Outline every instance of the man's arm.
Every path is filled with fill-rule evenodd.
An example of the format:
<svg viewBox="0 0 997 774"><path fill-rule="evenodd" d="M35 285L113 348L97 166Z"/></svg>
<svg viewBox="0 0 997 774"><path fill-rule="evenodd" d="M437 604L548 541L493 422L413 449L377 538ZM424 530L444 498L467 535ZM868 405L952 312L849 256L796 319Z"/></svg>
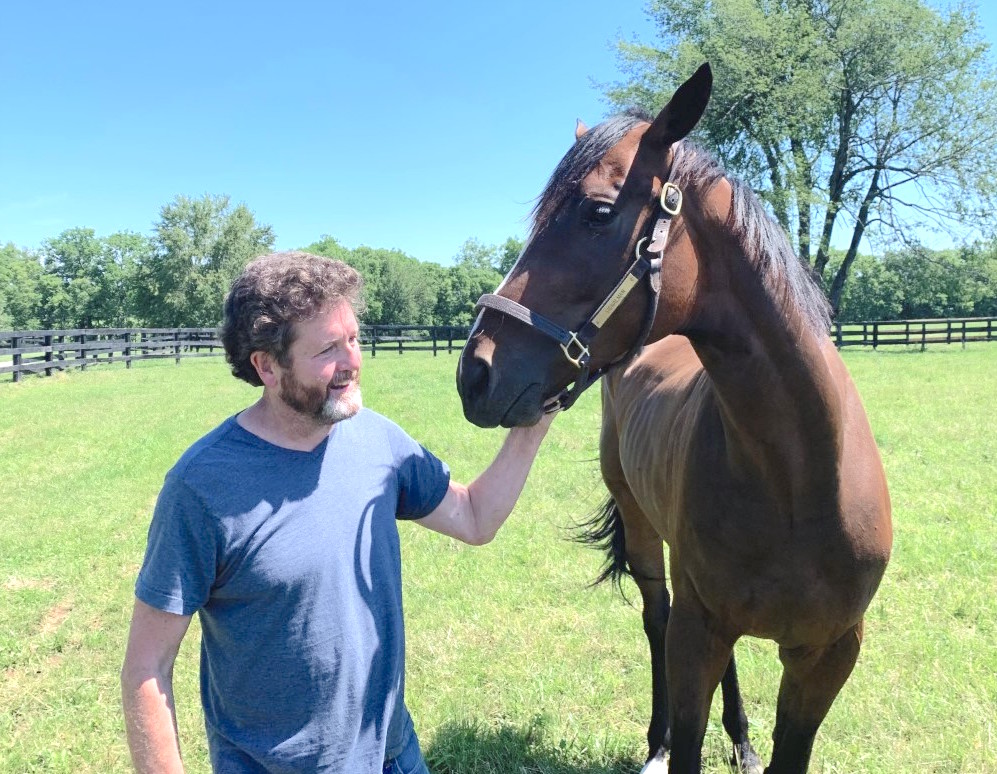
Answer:
<svg viewBox="0 0 997 774"><path fill-rule="evenodd" d="M121 678L122 698L128 742L134 767L139 774L156 773L174 774L183 772L176 723L172 683L173 664L192 617L162 612L136 599Z"/></svg>
<svg viewBox="0 0 997 774"><path fill-rule="evenodd" d="M473 545L483 545L491 540L512 511L521 493L541 443L547 433L554 414L543 416L539 423L531 427L517 427L510 430L500 450L491 465L468 486L451 481L449 488L440 505L432 512L417 522L433 530Z"/></svg>

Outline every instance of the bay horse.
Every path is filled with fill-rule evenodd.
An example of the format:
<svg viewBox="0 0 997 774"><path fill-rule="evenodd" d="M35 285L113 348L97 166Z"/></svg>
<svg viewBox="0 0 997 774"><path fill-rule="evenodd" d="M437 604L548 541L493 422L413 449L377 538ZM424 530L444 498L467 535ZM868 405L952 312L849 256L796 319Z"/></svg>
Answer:
<svg viewBox="0 0 997 774"><path fill-rule="evenodd" d="M630 572L640 591L652 662L652 709L645 772L699 773L710 702L719 681L724 680L724 721L743 771L761 769L747 738L732 656L734 643L745 635L775 640L783 668L768 773L806 772L816 733L857 660L863 633L863 616L884 574L892 543L889 497L883 468L859 395L828 335L830 315L825 297L779 227L747 185L728 176L710 154L685 139L706 110L713 82L708 63L678 88L657 118L627 113L588 130L579 122L574 145L558 165L535 208L531 233L517 262L495 292L479 299L480 312L459 361L457 380L465 417L481 427L531 425L546 411L567 408L587 386L603 376L600 469L612 499L600 531L610 545L610 573ZM667 589L663 544L667 545L671 598Z"/></svg>

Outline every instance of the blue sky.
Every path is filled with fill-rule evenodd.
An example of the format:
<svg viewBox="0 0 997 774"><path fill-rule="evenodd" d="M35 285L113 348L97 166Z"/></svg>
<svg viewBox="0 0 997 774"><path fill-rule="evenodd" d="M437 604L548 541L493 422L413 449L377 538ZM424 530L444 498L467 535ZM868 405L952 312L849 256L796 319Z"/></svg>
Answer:
<svg viewBox="0 0 997 774"><path fill-rule="evenodd" d="M596 85L620 78L613 43L618 37L653 39L642 0L576 0L570 3L517 0L481 4L432 0L416 3L283 2L64 3L9 3L0 16L0 106L0 242L31 248L69 228L84 225L103 235L123 230L149 233L161 207L178 195L228 194L274 227L278 248L301 247L328 233L344 244L397 248L420 259L448 263L469 236L490 244L524 234L530 206L572 138L575 118L596 124L608 109ZM997 41L997 11L980 8L988 40Z"/></svg>

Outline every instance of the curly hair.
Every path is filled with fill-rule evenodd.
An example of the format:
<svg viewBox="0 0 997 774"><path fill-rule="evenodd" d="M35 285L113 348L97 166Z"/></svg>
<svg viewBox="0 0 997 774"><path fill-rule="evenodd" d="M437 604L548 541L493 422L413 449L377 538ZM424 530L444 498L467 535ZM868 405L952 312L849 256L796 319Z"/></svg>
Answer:
<svg viewBox="0 0 997 774"><path fill-rule="evenodd" d="M255 386L263 385L250 359L253 352L262 351L272 355L282 367L290 367L290 348L296 338L295 325L313 318L326 309L344 302L348 302L358 318L364 312L363 279L357 271L343 262L297 251L287 251L260 256L249 263L233 284L224 302L224 319L219 333L233 375Z"/></svg>

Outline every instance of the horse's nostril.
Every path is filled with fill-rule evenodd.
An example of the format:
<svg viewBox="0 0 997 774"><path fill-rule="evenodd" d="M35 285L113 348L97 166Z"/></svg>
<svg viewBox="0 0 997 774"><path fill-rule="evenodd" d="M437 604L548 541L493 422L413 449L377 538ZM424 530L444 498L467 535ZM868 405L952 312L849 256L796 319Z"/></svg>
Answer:
<svg viewBox="0 0 997 774"><path fill-rule="evenodd" d="M460 391L465 400L479 397L487 392L489 384L490 368L487 362L475 356L464 359L461 365Z"/></svg>

